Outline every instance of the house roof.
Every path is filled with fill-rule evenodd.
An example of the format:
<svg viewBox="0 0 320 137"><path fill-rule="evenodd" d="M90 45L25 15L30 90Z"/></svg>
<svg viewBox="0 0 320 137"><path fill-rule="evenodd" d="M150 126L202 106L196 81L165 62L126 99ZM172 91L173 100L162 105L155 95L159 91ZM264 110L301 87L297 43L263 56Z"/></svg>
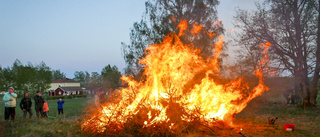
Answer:
<svg viewBox="0 0 320 137"><path fill-rule="evenodd" d="M51 83L81 83L72 79L67 79L69 78L65 79L53 79L52 78Z"/></svg>
<svg viewBox="0 0 320 137"><path fill-rule="evenodd" d="M82 91L84 90L80 87L58 87L64 91Z"/></svg>

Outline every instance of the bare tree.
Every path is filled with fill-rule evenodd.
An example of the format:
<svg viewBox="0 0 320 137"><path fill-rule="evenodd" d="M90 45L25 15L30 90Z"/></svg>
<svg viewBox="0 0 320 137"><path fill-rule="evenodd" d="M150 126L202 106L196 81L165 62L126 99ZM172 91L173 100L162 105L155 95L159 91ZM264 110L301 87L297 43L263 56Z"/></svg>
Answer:
<svg viewBox="0 0 320 137"><path fill-rule="evenodd" d="M314 4L314 8L317 12L318 16L317 17L317 46L315 56L316 56L316 60L314 73L312 83L311 88L310 103L312 104L316 104L317 95L318 91L317 87L318 85L319 76L320 68L320 0L318 0L318 2Z"/></svg>
<svg viewBox="0 0 320 137"><path fill-rule="evenodd" d="M310 85L310 80L307 76L312 75L319 75L318 57L316 40L317 38L317 24L319 13L314 6L317 2L314 0L267 0L262 4L256 3L258 10L251 12L243 10L239 10L235 20L240 23L236 26L244 32L239 36L239 41L250 43L260 43L271 42L273 46L270 48L273 65L278 67L281 70L287 70L294 78L295 82L294 87L296 95L302 94L303 100L303 104L305 107L317 104L311 99L316 97L316 94L310 94L312 87L318 84L313 82ZM317 76L312 79L318 82L318 76Z"/></svg>

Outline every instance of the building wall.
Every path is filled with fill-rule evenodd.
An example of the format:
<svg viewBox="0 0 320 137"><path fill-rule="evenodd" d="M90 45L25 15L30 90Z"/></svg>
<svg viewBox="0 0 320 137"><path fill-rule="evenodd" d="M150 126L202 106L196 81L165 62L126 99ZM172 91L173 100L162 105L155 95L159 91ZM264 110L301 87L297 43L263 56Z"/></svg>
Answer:
<svg viewBox="0 0 320 137"><path fill-rule="evenodd" d="M55 91L54 96L58 96L71 95L83 95L83 92L81 91L64 91L60 88L57 88Z"/></svg>
<svg viewBox="0 0 320 137"><path fill-rule="evenodd" d="M60 96L65 95L65 92L59 88L55 90L55 95L53 96Z"/></svg>
<svg viewBox="0 0 320 137"><path fill-rule="evenodd" d="M47 90L56 90L59 86L64 87L80 87L80 83L51 83L50 86L51 87Z"/></svg>

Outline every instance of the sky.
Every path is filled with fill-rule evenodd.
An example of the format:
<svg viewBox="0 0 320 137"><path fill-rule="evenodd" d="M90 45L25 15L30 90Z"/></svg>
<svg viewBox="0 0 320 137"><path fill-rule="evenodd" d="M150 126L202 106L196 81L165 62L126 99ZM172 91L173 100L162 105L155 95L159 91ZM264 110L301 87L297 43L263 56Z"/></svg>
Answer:
<svg viewBox="0 0 320 137"><path fill-rule="evenodd" d="M125 67L125 63L121 51L121 41L129 45L130 41L129 34L134 22L140 21L145 10L145 0L121 0L117 1L113 0L58 0L54 1L32 0L0 0L0 65L2 68L11 67L15 60L18 59L25 65L29 62L36 65L42 61L53 70L59 70L64 73L69 78L74 78L74 72L79 71L97 72L100 73L103 68L109 64L117 66L122 73ZM218 7L218 17L222 22L226 30L233 29L232 20L236 13L234 9L238 7L242 9L255 9L254 0L220 0Z"/></svg>

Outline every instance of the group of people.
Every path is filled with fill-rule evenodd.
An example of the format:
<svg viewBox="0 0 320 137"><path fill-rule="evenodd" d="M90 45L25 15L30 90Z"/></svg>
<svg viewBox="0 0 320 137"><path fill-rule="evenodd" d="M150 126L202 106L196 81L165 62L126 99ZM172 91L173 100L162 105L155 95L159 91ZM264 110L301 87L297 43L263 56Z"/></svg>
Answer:
<svg viewBox="0 0 320 137"><path fill-rule="evenodd" d="M10 87L7 93L3 96L3 100L5 103L5 120L8 120L11 116L11 120L14 120L16 112L15 113L16 105L16 101L17 95L18 94L14 93L14 88L12 87ZM37 118L42 117L48 117L49 113L49 109L48 104L42 97L40 92L38 90L34 98L35 104L35 109L37 117ZM23 112L24 119L27 115L28 112L29 114L29 118L31 118L33 114L31 107L32 107L32 101L30 97L29 99L29 93L25 93L25 94L20 103L20 107ZM58 108L58 114L63 114L63 105L65 101L61 99L60 98L58 102L57 100Z"/></svg>

